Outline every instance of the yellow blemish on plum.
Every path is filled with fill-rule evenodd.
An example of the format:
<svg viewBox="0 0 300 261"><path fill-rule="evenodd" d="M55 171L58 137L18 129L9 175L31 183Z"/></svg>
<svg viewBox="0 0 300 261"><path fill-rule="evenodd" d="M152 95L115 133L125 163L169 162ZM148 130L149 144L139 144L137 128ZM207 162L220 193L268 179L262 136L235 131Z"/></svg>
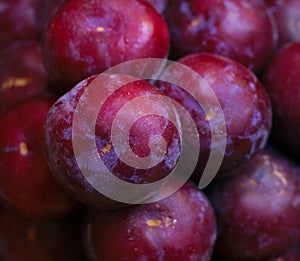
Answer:
<svg viewBox="0 0 300 261"><path fill-rule="evenodd" d="M107 144L106 146L102 148L101 152L104 154L110 151L110 150L112 146L111 144Z"/></svg>
<svg viewBox="0 0 300 261"><path fill-rule="evenodd" d="M285 187L287 184L287 180L286 179L280 171L274 170L274 174L279 180L280 178L280 180Z"/></svg>
<svg viewBox="0 0 300 261"><path fill-rule="evenodd" d="M201 21L201 19L199 18L194 19L190 24L190 27L193 28L199 25Z"/></svg>
<svg viewBox="0 0 300 261"><path fill-rule="evenodd" d="M216 114L214 110L211 110L206 114L205 119L207 121L211 120Z"/></svg>
<svg viewBox="0 0 300 261"><path fill-rule="evenodd" d="M98 27L96 28L97 32L101 32L105 31L105 28L103 27Z"/></svg>
<svg viewBox="0 0 300 261"><path fill-rule="evenodd" d="M19 145L19 149L20 153L22 156L26 156L28 153L28 148L26 143L25 142L21 142Z"/></svg>
<svg viewBox="0 0 300 261"><path fill-rule="evenodd" d="M161 220L155 219L150 219L146 221L146 224L151 227L157 227L161 226L162 223Z"/></svg>
<svg viewBox="0 0 300 261"><path fill-rule="evenodd" d="M2 90L4 90L8 89L12 87L24 87L28 82L29 81L25 78L18 78L13 77L9 78L5 81L3 82L1 86Z"/></svg>

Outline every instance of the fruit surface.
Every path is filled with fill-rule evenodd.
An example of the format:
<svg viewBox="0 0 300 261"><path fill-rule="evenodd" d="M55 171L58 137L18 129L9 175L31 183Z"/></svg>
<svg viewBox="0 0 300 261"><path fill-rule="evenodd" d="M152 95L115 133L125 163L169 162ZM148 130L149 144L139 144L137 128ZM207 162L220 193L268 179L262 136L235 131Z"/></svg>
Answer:
<svg viewBox="0 0 300 261"><path fill-rule="evenodd" d="M46 93L48 85L48 76L45 70L41 55L41 49L40 44L36 41L21 41L23 42L18 42L2 51L0 55L0 111L4 111L9 107L32 96L40 95Z"/></svg>
<svg viewBox="0 0 300 261"><path fill-rule="evenodd" d="M87 256L96 261L100 260L104 260L108 261L113 260L163 260L170 261L193 260L204 261L209 260L214 245L216 233L216 227L214 215L211 205L204 194L192 183L188 183L171 196L160 201L149 204L135 206L118 210L98 212L92 211L89 213L85 227L85 232L84 241L86 245Z"/></svg>
<svg viewBox="0 0 300 261"><path fill-rule="evenodd" d="M218 224L218 233L216 249L220 256L232 260L267 260L283 254L296 246L300 236L299 217L300 219L300 179L298 166L272 151L263 151L254 158L249 166L242 171L239 175L223 183L216 184L210 197L216 212Z"/></svg>
<svg viewBox="0 0 300 261"><path fill-rule="evenodd" d="M274 143L287 153L299 160L299 154L300 142L299 138L300 134L300 113L299 109L300 99L300 77L299 73L300 59L300 42L296 42L285 45L273 58L264 74L264 85L268 92L272 105L274 118L273 122L272 139Z"/></svg>
<svg viewBox="0 0 300 261"><path fill-rule="evenodd" d="M76 212L80 204L76 202L67 195L56 181L50 172L46 158L44 154L43 127L48 111L54 102L53 98L47 97L39 97L25 101L2 115L0 119L0 198L2 203L6 206L16 210L22 215L35 220L50 220L65 217Z"/></svg>
<svg viewBox="0 0 300 261"><path fill-rule="evenodd" d="M66 91L85 78L94 74L100 73L117 64L130 60L149 57L158 58L166 58L169 50L169 35L166 23L160 14L149 4L143 1L131 0L126 1L118 0L72 0L67 2L58 9L56 13L50 20L44 34L43 49L43 55L46 67L52 79L56 83L61 92Z"/></svg>
<svg viewBox="0 0 300 261"><path fill-rule="evenodd" d="M217 120L211 128L208 121L215 117L219 117L216 107L211 105L205 112L201 106L213 104L212 95L208 95L211 88L221 107L225 119L226 145L224 158L219 172L219 176L225 176L236 170L249 161L257 151L261 150L267 142L271 125L271 108L268 97L261 83L254 74L240 64L228 59L215 54L193 54L181 58L177 62L187 66L199 74L208 85L203 87L204 91L200 90L201 86L189 87L185 89L199 88L200 94L200 98L197 102L192 95L178 86L167 83L157 83L159 89L167 96L169 96L184 106L189 112L196 123L200 139L200 152L198 166L194 175L198 177L202 172L207 160L211 147L211 129L221 130L222 121ZM222 139L219 143L215 144L216 147L221 147ZM186 84L190 84L187 79ZM190 144L190 146L195 146L195 144ZM183 131L189 131L188 128ZM192 90L196 93L197 90Z"/></svg>
<svg viewBox="0 0 300 261"><path fill-rule="evenodd" d="M226 0L222 1L216 0L175 0L167 9L165 15L169 27L171 38L171 55L173 58L179 58L187 54L202 52L216 53L233 59L243 64L258 73L263 67L269 58L276 45L277 39L277 30L273 25L271 20L262 1L258 0Z"/></svg>
<svg viewBox="0 0 300 261"><path fill-rule="evenodd" d="M170 113L169 108L159 101L150 98L154 95L159 96L160 94L156 87L145 81L136 79L131 76L112 74L102 74L97 77L93 76L83 81L60 98L49 111L45 127L45 142L48 161L55 177L75 198L89 205L101 208L110 208L120 204L101 195L87 180L86 175L83 171L95 174L95 178L99 177L101 183L109 177L101 177L107 170L120 179L135 184L145 184L155 182L166 176L174 169L180 155L180 143L178 131L172 123L167 120ZM118 143L122 145L120 153L126 156L129 152L133 151L133 158L128 160L128 164L120 159L113 142L113 123L117 115L125 104L130 103L143 95L144 99L136 102L133 109L124 110L117 127L116 141L121 139ZM157 164L150 164L160 158L157 154L151 154L154 145L159 149L164 147L156 141L156 136L163 137L166 146L161 159ZM74 119L78 113L78 105L80 101L84 111L78 124L79 134L74 129ZM135 161L146 156L149 160L149 165L140 168ZM74 137L77 143L81 144L77 155L74 149ZM95 155L90 155L91 146L95 141L96 147ZM126 133L128 129L127 142L122 142L122 131ZM98 160L104 163L105 168L100 168L94 163ZM131 125L132 119L139 114L144 115ZM101 109L99 108L100 100L104 100ZM91 90L91 96L84 95ZM153 109L157 112L156 116L152 113ZM91 128L95 131L89 136ZM91 122L96 121L94 128ZM81 168L78 159L83 163ZM166 117L159 116L160 113Z"/></svg>

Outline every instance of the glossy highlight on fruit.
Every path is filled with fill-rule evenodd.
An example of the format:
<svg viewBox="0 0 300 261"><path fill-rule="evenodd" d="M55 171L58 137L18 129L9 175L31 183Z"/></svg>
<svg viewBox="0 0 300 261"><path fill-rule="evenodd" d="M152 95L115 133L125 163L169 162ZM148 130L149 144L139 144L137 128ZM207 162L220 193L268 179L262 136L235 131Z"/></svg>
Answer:
<svg viewBox="0 0 300 261"><path fill-rule="evenodd" d="M211 128L222 129L219 125L223 123L218 121L214 126L209 126L209 119L216 116L216 110L212 105L206 113L201 106L205 103L212 104L212 97L208 95L209 88L211 89L218 100L223 111L226 126L226 144L225 153L221 167L218 173L217 177L222 177L230 175L246 163L260 150L266 145L268 139L271 126L271 106L267 95L262 85L256 76L252 72L242 65L230 59L214 54L192 54L181 58L177 62L189 67L201 76L208 85L201 95L203 104L199 104L192 95L178 86L164 82L159 82L156 84L163 94L170 97L178 102L187 109L194 120L197 127L200 139L200 151L198 165L193 176L198 180L204 168L211 149ZM221 147L221 143L213 146ZM195 146L195 144L190 144L190 146Z"/></svg>
<svg viewBox="0 0 300 261"><path fill-rule="evenodd" d="M286 43L300 41L300 28L299 24L300 18L300 1L296 0L264 0L270 11L274 16L275 23L278 28L279 37L278 44L278 48L282 47Z"/></svg>
<svg viewBox="0 0 300 261"><path fill-rule="evenodd" d="M277 30L273 25L270 17L263 2L259 0L175 0L167 8L165 15L169 27L171 38L171 56L176 59L188 54L203 52L207 52L219 54L233 59L243 64L250 69L256 72L260 72L272 53L277 41Z"/></svg>
<svg viewBox="0 0 300 261"><path fill-rule="evenodd" d="M44 150L43 127L48 111L54 102L53 97L36 97L19 104L2 115L0 119L0 200L3 205L16 211L20 214L28 218L36 220L50 220L62 218L72 215L79 210L80 204L69 197L63 190L54 178L48 167L48 163L44 154Z"/></svg>
<svg viewBox="0 0 300 261"><path fill-rule="evenodd" d="M237 176L222 183L216 183L210 195L216 214L218 225L218 234L217 238L216 251L220 256L230 260L267 260L284 254L288 251L296 246L300 237L300 228L299 224L300 212L300 174L299 167L282 156L270 150L264 150L255 157L244 170L241 171Z"/></svg>
<svg viewBox="0 0 300 261"><path fill-rule="evenodd" d="M105 260L107 261L120 260L126 261L137 260L157 261L155 260L176 261L189 260L208 261L212 252L216 236L216 224L213 210L206 196L192 183L187 183L171 196L157 202L143 205L139 205L112 211L100 211L90 210L87 215L87 220L85 225L84 240L86 247L86 253L88 257L95 261Z"/></svg>
<svg viewBox="0 0 300 261"><path fill-rule="evenodd" d="M41 55L41 47L38 41L19 41L4 50L0 53L0 111L4 111L13 105L18 103L30 97L45 94L48 88L48 76L45 70Z"/></svg>
<svg viewBox="0 0 300 261"><path fill-rule="evenodd" d="M129 0L125 1L121 0L70 0L61 6L50 20L44 34L43 49L43 55L46 67L52 79L57 85L61 93L66 91L85 78L94 74L100 73L113 66L126 61L141 58L166 58L169 50L169 35L166 23L162 17L150 4L143 1L135 0Z"/></svg>
<svg viewBox="0 0 300 261"><path fill-rule="evenodd" d="M105 176L100 178L99 182L103 182L109 177L104 173L108 172L120 179L133 184L146 184L158 181L168 175L175 167L180 156L180 138L179 133L174 124L165 117L152 113L153 108L165 115L170 115L169 108L158 100L150 99L152 95L161 95L156 87L145 81L127 75L115 74L102 74L97 77L93 76L81 82L64 95L53 105L48 114L45 126L45 136L46 152L49 164L54 175L62 185L74 198L96 208L113 208L125 204L108 198L95 189L93 184L89 183L85 177L95 173L96 178L100 173ZM132 151L134 157L127 163L120 159L113 142L113 123L124 106L143 96L149 99L138 102L132 110L124 108L120 123L115 127L120 129L115 136L117 141L122 135L128 129L128 136L117 142L125 156ZM77 128L81 133L74 133L74 119L78 112L77 106L81 98L83 99L84 109L82 120ZM164 141L166 146L162 158L158 161L156 154L151 154L153 147L163 148L157 141L157 137L161 137ZM143 167L136 165L139 159L149 157L150 163ZM99 99L85 98L84 94L90 89L95 90L93 96ZM95 119L95 128L88 122L92 115L96 115ZM97 144L95 154L91 155L91 142ZM74 146L74 138L79 145L79 151L75 155ZM106 166L100 169L95 161L101 161ZM131 125L131 120L137 116L139 117ZM101 105L100 99L104 99L104 103ZM92 134L86 134L93 128ZM151 162L158 162L152 166ZM110 95L104 96L111 91ZM92 81L97 81L95 85ZM77 163L81 162L81 166Z"/></svg>

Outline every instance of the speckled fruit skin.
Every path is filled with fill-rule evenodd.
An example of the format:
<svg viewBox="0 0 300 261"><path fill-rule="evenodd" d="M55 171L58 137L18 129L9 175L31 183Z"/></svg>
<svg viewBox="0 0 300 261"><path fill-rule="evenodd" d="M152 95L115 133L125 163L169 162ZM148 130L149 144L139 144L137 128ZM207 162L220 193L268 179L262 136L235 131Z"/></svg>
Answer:
<svg viewBox="0 0 300 261"><path fill-rule="evenodd" d="M22 41L14 44L4 50L0 54L0 113L15 104L32 96L39 95L46 93L48 85L48 79L41 56L41 45L36 41Z"/></svg>
<svg viewBox="0 0 300 261"><path fill-rule="evenodd" d="M152 167L143 169L132 167L120 160L115 152L112 142L111 133L112 123L121 107L130 102L135 98L142 96L153 95L161 95L156 87L145 81L137 79L127 75L119 75L101 74L102 79L95 95L102 95L107 91L101 91L111 89L115 91L106 99L104 104L99 108L99 101L86 100L86 107L89 111L85 114L87 118L92 116L91 110L96 110L97 119L92 139L94 139L98 150L98 154L87 158L86 156L92 149L82 141L80 156L86 158L86 166L90 166L90 171L100 171L98 170L93 170L94 160L102 160L107 168L112 174L121 179L131 183L140 184L151 183L159 180L169 174L175 166L180 156L180 151L179 134L172 124L165 119L151 115L139 118L133 126L121 125L126 129L127 126L129 130L128 141L134 154L142 157L149 156L149 140L154 134L163 137L166 142L166 153L163 159L156 165ZM65 189L77 199L91 206L99 208L114 208L124 204L108 198L99 193L86 179L82 173L75 156L72 137L74 112L81 96L92 83L96 76L92 76L77 85L64 95L53 105L48 114L45 126L45 139L46 151L49 164L55 176ZM163 111L167 111L161 103L157 104L150 103L148 104L144 103L139 105L141 107L154 106ZM113 87L120 82L125 85L117 90ZM139 114L139 108L138 110L127 114L130 116ZM83 123L82 128L90 128L88 123ZM125 121L130 117L124 116ZM131 83L125 84L130 79ZM77 134L78 139L82 139Z"/></svg>
<svg viewBox="0 0 300 261"><path fill-rule="evenodd" d="M271 135L272 141L284 151L294 157L299 161L299 156L300 142L299 138L300 134L300 112L299 108L300 100L300 76L299 72L300 60L300 43L295 43L287 44L274 56L263 76L264 85L268 92L272 105L274 118L273 121L273 126Z"/></svg>
<svg viewBox="0 0 300 261"><path fill-rule="evenodd" d="M179 58L185 55L200 52L207 52L216 53L233 59L243 64L250 69L256 72L260 71L272 53L277 41L277 30L273 25L271 20L262 1L257 0L176 0L167 9L165 13L166 20L169 27L171 38L171 57Z"/></svg>
<svg viewBox="0 0 300 261"><path fill-rule="evenodd" d="M166 58L169 50L169 35L167 26L163 18L149 3L137 0L130 0L126 1L120 0L70 0L63 5L50 20L44 34L43 55L46 67L53 81L56 82L61 92L68 90L80 81L94 74L100 73L113 66L126 61L141 58Z"/></svg>
<svg viewBox="0 0 300 261"><path fill-rule="evenodd" d="M188 260L209 261L216 237L216 226L214 213L210 203L204 194L192 183L187 183L176 192L167 198L160 201L149 204L135 206L113 211L104 211L100 212L90 211L87 216L84 235L84 242L86 246L86 255L94 261L103 260L109 261L114 260L121 260L125 261L138 260L157 261L155 260L176 261Z"/></svg>
<svg viewBox="0 0 300 261"><path fill-rule="evenodd" d="M217 177L222 178L232 174L246 163L260 150L264 147L268 139L271 126L271 106L265 90L260 82L252 72L242 65L230 59L214 54L194 54L183 57L176 62L178 62L189 67L199 74L208 84L218 100L223 111L226 125L227 139L224 158ZM200 151L198 165L194 174L194 179L199 179L206 164L211 147L211 131L208 120L209 117L214 117L213 110L211 115L206 115L201 106L191 95L181 89L177 86L166 83L162 84L158 83L158 88L166 95L177 101L188 110L195 122L199 133L200 141ZM221 129L218 125L211 128Z"/></svg>
<svg viewBox="0 0 300 261"><path fill-rule="evenodd" d="M300 214L300 172L298 167L273 151L265 150L257 155L239 175L222 183L215 184L210 197L216 213L218 225L218 232L216 250L219 255L230 260L268 260L283 254L296 246L300 237L300 228L299 224Z"/></svg>
<svg viewBox="0 0 300 261"><path fill-rule="evenodd" d="M270 11L274 16L276 24L278 28L279 37L278 44L278 48L282 47L286 43L291 42L295 42L300 40L300 29L299 25L300 13L300 1L296 0L264 0Z"/></svg>
<svg viewBox="0 0 300 261"><path fill-rule="evenodd" d="M61 218L71 215L78 211L80 204L76 202L68 196L54 178L50 172L46 158L44 154L43 127L48 111L54 102L54 99L49 97L36 97L19 104L2 115L0 119L0 198L2 204L17 211L22 215L28 218L36 220L49 220Z"/></svg>

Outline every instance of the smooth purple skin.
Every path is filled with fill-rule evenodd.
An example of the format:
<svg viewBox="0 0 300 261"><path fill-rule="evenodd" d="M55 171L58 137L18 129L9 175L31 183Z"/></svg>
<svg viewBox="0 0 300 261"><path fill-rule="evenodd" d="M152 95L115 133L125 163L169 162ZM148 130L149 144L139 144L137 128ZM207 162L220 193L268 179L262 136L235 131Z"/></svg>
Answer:
<svg viewBox="0 0 300 261"><path fill-rule="evenodd" d="M41 222L36 222L18 215L12 211L2 208L1 207L0 214L0 257L1 261L11 261L15 260L30 261L51 261L55 260L74 261L83 261L84 259L83 247L81 237L81 221L78 217L61 221Z"/></svg>
<svg viewBox="0 0 300 261"><path fill-rule="evenodd" d="M153 5L153 6L157 11L158 12L161 14L163 14L165 11L168 5L168 0L144 0L146 1Z"/></svg>
<svg viewBox="0 0 300 261"><path fill-rule="evenodd" d="M92 110L96 110L97 120L95 128L95 137L91 137L96 143L99 154L95 155L96 159L100 156L109 171L119 178L135 184L144 184L159 180L167 175L174 169L180 156L180 146L179 135L177 131L169 122L158 117L146 117L136 121L130 130L129 135L129 143L134 153L141 157L149 156L149 138L153 135L158 135L165 138L167 146L166 154L160 163L153 167L148 169L140 169L129 166L121 162L114 150L111 140L111 126L116 114L122 106L128 103L137 97L151 94L156 95L161 95L156 87L145 81L138 81L130 76L123 76L114 77L107 74L105 76L104 85L99 88L99 95L102 95L102 88L112 88L113 84L117 83L125 79L136 80L123 86L112 94L106 101L99 112L99 101L86 100L86 105L92 113L86 113L87 118L93 115ZM97 76L93 76L78 84L58 100L49 111L45 125L45 141L47 158L51 169L56 178L66 190L76 199L88 205L102 209L107 209L119 207L124 205L124 203L110 199L99 193L85 178L77 162L74 151L72 136L73 127L74 111L82 94ZM82 141L82 149L80 155L85 158L92 149L86 146ZM92 172L94 164L95 157L90 157L86 159L86 166L90 166ZM81 140L81 134L76 135L77 140ZM81 128L89 127L88 123ZM145 106L145 104L141 104L140 107Z"/></svg>
<svg viewBox="0 0 300 261"><path fill-rule="evenodd" d="M244 170L234 177L222 183L216 183L210 193L210 197L216 213L218 225L218 232L216 248L216 252L222 260L268 260L283 254L290 250L297 244L300 237L300 228L299 224L300 216L300 172L298 167L283 157L274 152L265 150L257 155L255 157Z"/></svg>
<svg viewBox="0 0 300 261"><path fill-rule="evenodd" d="M223 57L213 54L196 54L192 55L188 55L178 60L178 62L188 66L200 75L209 85L211 89L215 94L223 111L226 124L227 140L223 162L217 176L219 178L231 175L238 169L243 167L256 153L264 147L267 142L271 126L271 106L269 100L265 91L258 79L253 73L242 65ZM207 117L214 117L214 114L206 115L200 105L188 94L176 86L168 84L158 84L159 88L165 95L170 97L177 101L185 107L191 115L195 122L199 133L200 141L200 151L198 164L193 177L198 180L202 174L211 148L211 133ZM221 128L216 125L211 128Z"/></svg>
<svg viewBox="0 0 300 261"><path fill-rule="evenodd" d="M91 75L100 73L113 66L126 61L141 58L166 58L169 50L169 34L167 26L163 18L150 4L143 1L130 0L126 1L114 0L71 0L62 5L50 21L45 31L43 45L43 55L46 66L52 79L56 83L61 92L65 92L82 80Z"/></svg>
<svg viewBox="0 0 300 261"><path fill-rule="evenodd" d="M115 260L131 261L132 260L146 260L153 261L157 260L174 261L190 260L205 261L209 261L216 237L216 226L214 213L209 201L203 193L192 183L187 183L176 192L167 198L153 203L135 206L112 211L104 211L98 212L91 210L88 213L84 231L84 239L86 254L92 260L96 261L104 260L108 261Z"/></svg>
<svg viewBox="0 0 300 261"><path fill-rule="evenodd" d="M299 72L300 62L300 43L295 43L287 44L280 50L277 53L273 58L263 76L264 85L268 93L271 100L273 111L273 126L271 136L271 141L283 151L294 157L298 162L299 160L300 139L299 141L300 131L300 76Z"/></svg>
<svg viewBox="0 0 300 261"><path fill-rule="evenodd" d="M40 40L45 25L49 17L52 13L56 6L64 0L1 0L0 19L0 50L9 46L14 43L18 41L29 40Z"/></svg>
<svg viewBox="0 0 300 261"><path fill-rule="evenodd" d="M165 17L170 30L171 40L171 58L177 59L185 55L201 52L207 52L219 54L233 59L243 64L250 69L257 73L260 72L274 50L277 40L277 30L273 25L268 13L262 1L258 0L226 0L222 1L216 0L175 0L166 8Z"/></svg>
<svg viewBox="0 0 300 261"><path fill-rule="evenodd" d="M47 160L44 154L43 127L48 111L54 102L54 99L49 97L40 97L30 99L11 109L1 116L0 121L0 200L3 205L7 207L15 210L22 215L33 220L50 220L64 218L78 212L80 204L69 197L52 175L49 169Z"/></svg>
<svg viewBox="0 0 300 261"><path fill-rule="evenodd" d="M300 40L300 29L299 25L300 15L300 2L297 0L264 0L268 8L275 18L275 22L278 28L279 37L278 44L278 48L282 47L286 43L291 42L295 42Z"/></svg>
<svg viewBox="0 0 300 261"><path fill-rule="evenodd" d="M6 110L10 107L30 97L45 94L49 83L47 74L45 70L41 55L41 47L39 43L35 41L20 41L0 52L0 112Z"/></svg>

